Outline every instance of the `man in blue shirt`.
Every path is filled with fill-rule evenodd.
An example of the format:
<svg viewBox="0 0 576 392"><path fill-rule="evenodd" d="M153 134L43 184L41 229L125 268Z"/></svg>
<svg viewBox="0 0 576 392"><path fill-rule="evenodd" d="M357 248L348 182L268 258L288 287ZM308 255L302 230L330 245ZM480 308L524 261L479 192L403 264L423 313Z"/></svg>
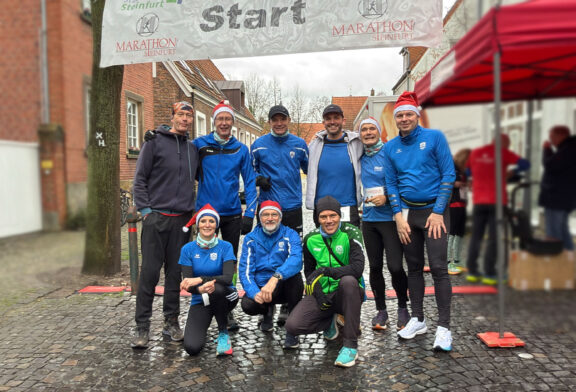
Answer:
<svg viewBox="0 0 576 392"><path fill-rule="evenodd" d="M256 185L260 187L259 198L259 204L266 200L277 200L282 201L282 224L294 230L302 237L303 227L302 204L302 187L300 169L306 174L308 165L308 148L305 141L301 138L291 134L289 130L290 118L289 111L283 105L275 105L269 111L268 116L271 132L255 140L251 147L252 162L256 173ZM288 315L287 305L283 304L277 321L278 325L283 325ZM270 311L274 312L274 306Z"/></svg>
<svg viewBox="0 0 576 392"><path fill-rule="evenodd" d="M448 205L451 195L455 174L452 156L445 137L441 131L422 128L418 123L420 113L416 96L413 92L404 92L399 98L394 108L394 117L400 134L385 145L385 154L384 169L388 194L400 240L403 245L408 268L408 285L412 310L412 317L406 326L397 333L400 338L410 339L427 331L423 308L424 286L423 270L425 261L424 250L426 248L434 285L439 317L437 330L433 348L439 350L450 351L452 347L452 338L450 330L450 311L452 290L447 269L447 247Z"/></svg>
<svg viewBox="0 0 576 392"><path fill-rule="evenodd" d="M306 207L312 211L319 199L325 196L332 196L341 204L342 220L349 222L356 226L360 226L360 220L358 208L362 201L361 191L360 158L363 152L363 146L360 140L358 133L350 131L344 131L345 118L342 110L338 105L330 104L323 110L323 123L326 128L315 135L309 145L309 158L306 197ZM317 214L315 212L314 219L316 226L318 226Z"/></svg>

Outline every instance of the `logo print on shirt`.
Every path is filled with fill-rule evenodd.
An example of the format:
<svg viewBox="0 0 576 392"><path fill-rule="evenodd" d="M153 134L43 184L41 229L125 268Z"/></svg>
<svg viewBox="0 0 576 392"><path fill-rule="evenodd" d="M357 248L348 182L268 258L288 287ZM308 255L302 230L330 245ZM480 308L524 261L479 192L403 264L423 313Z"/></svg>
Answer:
<svg viewBox="0 0 576 392"><path fill-rule="evenodd" d="M277 250L281 251L284 251L284 241L282 241L278 243L278 247L279 249Z"/></svg>
<svg viewBox="0 0 576 392"><path fill-rule="evenodd" d="M195 254L194 258L196 259L200 258L200 256L197 252L197 254Z"/></svg>
<svg viewBox="0 0 576 392"><path fill-rule="evenodd" d="M399 147L396 151L397 155L399 153L402 153L402 149L400 148Z"/></svg>
<svg viewBox="0 0 576 392"><path fill-rule="evenodd" d="M375 166L374 169L376 172L380 172L383 171L383 167L381 166Z"/></svg>
<svg viewBox="0 0 576 392"><path fill-rule="evenodd" d="M292 160L295 156L295 152L294 151L290 151L289 156L290 154L290 156Z"/></svg>
<svg viewBox="0 0 576 392"><path fill-rule="evenodd" d="M218 254L216 253L211 253L210 255L210 259L213 261L217 260Z"/></svg>
<svg viewBox="0 0 576 392"><path fill-rule="evenodd" d="M335 249L335 252L341 255L342 253L343 255L343 246L341 245L337 245Z"/></svg>
<svg viewBox="0 0 576 392"><path fill-rule="evenodd" d="M420 149L423 150L426 148L426 142L421 142L420 145Z"/></svg>

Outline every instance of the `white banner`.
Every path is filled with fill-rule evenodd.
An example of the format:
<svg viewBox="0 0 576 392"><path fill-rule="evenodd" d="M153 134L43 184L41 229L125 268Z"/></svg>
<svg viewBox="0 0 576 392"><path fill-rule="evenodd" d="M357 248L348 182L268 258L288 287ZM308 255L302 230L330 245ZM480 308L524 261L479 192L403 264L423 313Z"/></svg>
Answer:
<svg viewBox="0 0 576 392"><path fill-rule="evenodd" d="M229 0L106 0L103 18L101 54L101 67L121 64L198 59L242 57L380 47L435 46L441 44L442 30L442 0L247 0L242 2Z"/></svg>

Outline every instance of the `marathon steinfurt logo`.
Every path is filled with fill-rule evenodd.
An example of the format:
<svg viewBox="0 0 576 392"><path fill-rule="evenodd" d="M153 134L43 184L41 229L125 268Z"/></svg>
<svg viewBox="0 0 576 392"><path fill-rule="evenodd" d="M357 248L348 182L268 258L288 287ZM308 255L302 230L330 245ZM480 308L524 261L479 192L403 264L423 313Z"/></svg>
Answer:
<svg viewBox="0 0 576 392"><path fill-rule="evenodd" d="M378 18L384 15L386 11L387 7L387 0L361 0L359 3L358 8L360 15L368 19Z"/></svg>
<svg viewBox="0 0 576 392"><path fill-rule="evenodd" d="M139 36L147 37L153 34L158 30L159 24L159 18L156 14L150 13L141 17L137 22L136 27L136 31Z"/></svg>
<svg viewBox="0 0 576 392"><path fill-rule="evenodd" d="M426 147L426 142L421 142L419 146L421 150L424 150Z"/></svg>
<svg viewBox="0 0 576 392"><path fill-rule="evenodd" d="M214 252L215 253L211 253L210 255L210 259L213 261L217 260L218 254Z"/></svg>
<svg viewBox="0 0 576 392"><path fill-rule="evenodd" d="M343 254L343 246L341 245L337 245L335 248L335 252L339 254Z"/></svg>
<svg viewBox="0 0 576 392"><path fill-rule="evenodd" d="M292 160L295 156L295 152L294 151L290 151L289 156L290 154L290 156Z"/></svg>

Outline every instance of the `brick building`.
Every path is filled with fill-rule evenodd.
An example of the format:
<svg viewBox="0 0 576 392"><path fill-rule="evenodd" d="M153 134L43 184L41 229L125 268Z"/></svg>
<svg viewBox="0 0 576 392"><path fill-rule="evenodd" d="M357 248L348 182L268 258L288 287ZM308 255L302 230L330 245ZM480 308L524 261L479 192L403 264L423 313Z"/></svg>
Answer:
<svg viewBox="0 0 576 392"><path fill-rule="evenodd" d="M90 118L89 112L92 62L92 38L89 0L22 0L4 4L0 16L0 46L4 55L0 58L0 124L0 233L2 237L43 230L55 230L63 228L70 217L82 213L86 205L87 156L86 149ZM130 188L144 132L170 120L169 104L180 99L192 99L197 107L195 135L210 132L212 107L228 94L241 96L235 133L247 144L260 134L258 124L243 105L243 84L238 84L234 90L223 92L209 79L226 80L211 61L199 61L194 65L198 70L192 78L175 63L139 64L125 66L121 101L120 150L120 174L121 186L126 189Z"/></svg>

